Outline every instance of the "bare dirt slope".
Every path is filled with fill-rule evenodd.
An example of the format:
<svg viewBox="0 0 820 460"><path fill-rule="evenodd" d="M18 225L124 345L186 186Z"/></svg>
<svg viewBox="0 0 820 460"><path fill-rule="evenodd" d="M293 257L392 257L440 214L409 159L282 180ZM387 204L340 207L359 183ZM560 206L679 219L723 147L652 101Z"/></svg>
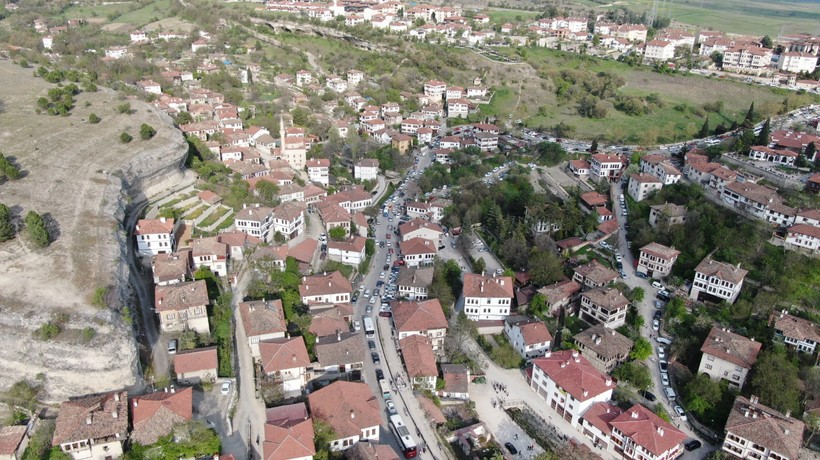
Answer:
<svg viewBox="0 0 820 460"><path fill-rule="evenodd" d="M68 117L35 115L36 99L55 86L32 76L32 69L23 69L0 58L0 152L15 159L25 172L21 180L0 184L0 202L10 207L20 223L26 212L34 210L55 223L52 229L54 242L46 249L35 249L23 235L0 245L0 392L22 378L45 378L46 400L59 401L69 396L129 386L137 382L138 370L136 347L132 331L112 309L98 309L91 304L93 291L100 286L112 286L111 306L115 308L129 304L128 271L124 264L125 240L121 223L129 193L139 196L139 189L177 176L185 151L185 144L180 133L170 125L167 117L141 102L131 101L132 115L118 114L115 107L122 102L111 90L78 94L76 107ZM60 336L46 342L33 339L32 332L59 312L69 316ZM147 142L139 139L139 126L145 122L157 129L157 135ZM83 345L80 330L92 327L97 335L88 343ZM129 144L119 143L119 134L127 130L135 139ZM88 124L86 120L92 112L103 119L98 125Z"/></svg>

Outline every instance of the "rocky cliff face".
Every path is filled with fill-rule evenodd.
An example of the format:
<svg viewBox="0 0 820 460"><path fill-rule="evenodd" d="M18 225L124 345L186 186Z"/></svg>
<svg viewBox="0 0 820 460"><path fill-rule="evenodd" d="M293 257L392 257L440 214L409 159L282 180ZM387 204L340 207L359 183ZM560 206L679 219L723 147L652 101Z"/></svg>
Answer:
<svg viewBox="0 0 820 460"><path fill-rule="evenodd" d="M132 330L115 311L127 305L137 318L128 283L129 273L125 257L127 244L122 223L128 204L180 179L187 146L180 132L171 126L169 118L143 103L132 101L132 115L119 114L114 108L121 102L113 91L80 94L69 118L35 114L35 101L54 86L31 76L31 72L0 60L0 80L9 84L0 85L0 97L6 108L0 115L0 151L18 163L26 173L21 180L0 184L0 202L10 206L18 224L30 209L46 216L53 242L47 249L35 249L22 233L14 240L0 244L0 392L22 379L42 381L45 402L59 402L71 396L133 386L140 383L137 349ZM111 290L104 308L92 305L93 292L103 286ZM59 325L60 333L43 341L36 332L49 322ZM138 130L143 122L156 128L157 134L152 140L139 140ZM127 131L135 138L130 144L119 143L119 133ZM93 126L85 121L92 112L103 119Z"/></svg>

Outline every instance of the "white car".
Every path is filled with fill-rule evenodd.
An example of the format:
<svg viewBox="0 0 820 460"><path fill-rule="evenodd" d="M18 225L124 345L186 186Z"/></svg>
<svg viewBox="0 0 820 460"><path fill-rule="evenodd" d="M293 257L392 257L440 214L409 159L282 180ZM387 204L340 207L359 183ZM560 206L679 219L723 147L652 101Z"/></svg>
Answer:
<svg viewBox="0 0 820 460"><path fill-rule="evenodd" d="M682 407L678 405L674 406L674 408L675 412L681 420L686 421L687 417Z"/></svg>
<svg viewBox="0 0 820 460"><path fill-rule="evenodd" d="M661 378L663 386L666 386L664 387L670 386L670 381L668 375L668 373L661 373Z"/></svg>
<svg viewBox="0 0 820 460"><path fill-rule="evenodd" d="M370 297L369 302L369 304L374 304L378 301L378 297L374 295L375 296Z"/></svg>
<svg viewBox="0 0 820 460"><path fill-rule="evenodd" d="M622 255L620 253L616 253L615 256L617 262L622 262Z"/></svg>
<svg viewBox="0 0 820 460"><path fill-rule="evenodd" d="M664 347L660 346L657 349L658 357L661 359L665 359L665 351Z"/></svg>
<svg viewBox="0 0 820 460"><path fill-rule="evenodd" d="M659 322L656 318L654 321L653 319L653 325L652 327L655 332L659 331Z"/></svg>
<svg viewBox="0 0 820 460"><path fill-rule="evenodd" d="M393 415L397 414L397 410L394 403L390 400L388 400L386 404L387 410L389 414Z"/></svg>
<svg viewBox="0 0 820 460"><path fill-rule="evenodd" d="M379 276L380 279L384 279L385 277L385 272L381 272Z"/></svg>
<svg viewBox="0 0 820 460"><path fill-rule="evenodd" d="M224 381L221 387L221 394L223 395L227 395L230 393L231 387L231 382L229 381Z"/></svg>
<svg viewBox="0 0 820 460"><path fill-rule="evenodd" d="M360 331L361 329L361 324L359 320L355 320L354 323L354 330L356 331Z"/></svg>

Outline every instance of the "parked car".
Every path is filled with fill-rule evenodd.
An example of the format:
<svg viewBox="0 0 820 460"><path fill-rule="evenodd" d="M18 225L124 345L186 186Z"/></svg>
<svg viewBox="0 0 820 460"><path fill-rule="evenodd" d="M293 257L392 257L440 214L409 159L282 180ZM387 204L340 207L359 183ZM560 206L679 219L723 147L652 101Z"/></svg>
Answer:
<svg viewBox="0 0 820 460"><path fill-rule="evenodd" d="M687 419L685 412L681 406L677 405L672 408L681 420L686 421Z"/></svg>
<svg viewBox="0 0 820 460"><path fill-rule="evenodd" d="M380 358L379 354L374 352L375 353L371 353L371 358L374 364L379 364L380 362Z"/></svg>
<svg viewBox="0 0 820 460"><path fill-rule="evenodd" d="M659 368L662 373L667 373L668 371L668 362L665 360L660 360L659 363Z"/></svg>
<svg viewBox="0 0 820 460"><path fill-rule="evenodd" d="M381 380L384 379L384 375L382 370L378 368L374 370L377 377L377 380Z"/></svg>
<svg viewBox="0 0 820 460"><path fill-rule="evenodd" d="M371 340L368 340L368 348L372 350L376 349L376 346L375 341Z"/></svg>
<svg viewBox="0 0 820 460"><path fill-rule="evenodd" d="M230 393L231 387L231 382L229 381L225 381L222 383L221 390L221 394L223 395L227 395Z"/></svg>
<svg viewBox="0 0 820 460"><path fill-rule="evenodd" d="M647 400L651 402L652 402L656 401L657 397L652 393L648 391L644 390L640 390L637 392Z"/></svg>
<svg viewBox="0 0 820 460"><path fill-rule="evenodd" d="M392 400L388 400L386 404L386 407L389 414L393 415L397 414L397 410Z"/></svg>
<svg viewBox="0 0 820 460"><path fill-rule="evenodd" d="M655 319L654 318L652 327L655 332L659 331L659 320Z"/></svg>
<svg viewBox="0 0 820 460"><path fill-rule="evenodd" d="M702 443L698 440L693 440L685 443L684 446L687 451L691 451L699 449L702 445Z"/></svg>
<svg viewBox="0 0 820 460"><path fill-rule="evenodd" d="M664 347L660 346L657 349L657 351L659 359L664 359L666 358L665 354L665 350Z"/></svg>
<svg viewBox="0 0 820 460"><path fill-rule="evenodd" d="M653 288L659 289L663 289L663 285L658 281L656 280L651 282L651 284Z"/></svg>
<svg viewBox="0 0 820 460"><path fill-rule="evenodd" d="M507 442L504 444L507 450L513 455L517 455L518 453L517 449L515 447L512 443L508 442Z"/></svg>
<svg viewBox="0 0 820 460"><path fill-rule="evenodd" d="M666 387L670 386L670 381L668 375L668 373L661 373L661 378L663 386Z"/></svg>
<svg viewBox="0 0 820 460"><path fill-rule="evenodd" d="M168 344L168 353L170 354L174 354L177 352L178 344L178 340L176 339L171 339Z"/></svg>
<svg viewBox="0 0 820 460"><path fill-rule="evenodd" d="M353 327L354 325L354 331L360 331L361 329L361 324L359 320L354 320Z"/></svg>
<svg viewBox="0 0 820 460"><path fill-rule="evenodd" d="M663 302L659 300L655 300L654 303L655 308L657 309L661 309L663 306Z"/></svg>
<svg viewBox="0 0 820 460"><path fill-rule="evenodd" d="M676 399L676 394L674 390L670 387L664 387L664 392L669 400L670 401L675 401Z"/></svg>
<svg viewBox="0 0 820 460"><path fill-rule="evenodd" d="M672 344L672 340L668 338L662 337L657 337L656 340L657 342L668 346Z"/></svg>

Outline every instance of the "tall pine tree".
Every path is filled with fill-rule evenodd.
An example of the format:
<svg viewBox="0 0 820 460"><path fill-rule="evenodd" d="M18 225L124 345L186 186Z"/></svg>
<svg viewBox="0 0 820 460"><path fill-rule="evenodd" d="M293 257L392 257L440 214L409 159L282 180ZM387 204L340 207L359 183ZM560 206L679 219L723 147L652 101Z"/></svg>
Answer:
<svg viewBox="0 0 820 460"><path fill-rule="evenodd" d="M698 135L698 138L705 138L709 136L709 117L707 116L702 127L701 127L700 131Z"/></svg>
<svg viewBox="0 0 820 460"><path fill-rule="evenodd" d="M754 122L755 115L754 108L754 101L752 101L749 108L743 123L742 126L746 128L748 128L752 126Z"/></svg>
<svg viewBox="0 0 820 460"><path fill-rule="evenodd" d="M767 118L762 127L761 130L756 139L756 145L768 146L770 139L770 118Z"/></svg>

